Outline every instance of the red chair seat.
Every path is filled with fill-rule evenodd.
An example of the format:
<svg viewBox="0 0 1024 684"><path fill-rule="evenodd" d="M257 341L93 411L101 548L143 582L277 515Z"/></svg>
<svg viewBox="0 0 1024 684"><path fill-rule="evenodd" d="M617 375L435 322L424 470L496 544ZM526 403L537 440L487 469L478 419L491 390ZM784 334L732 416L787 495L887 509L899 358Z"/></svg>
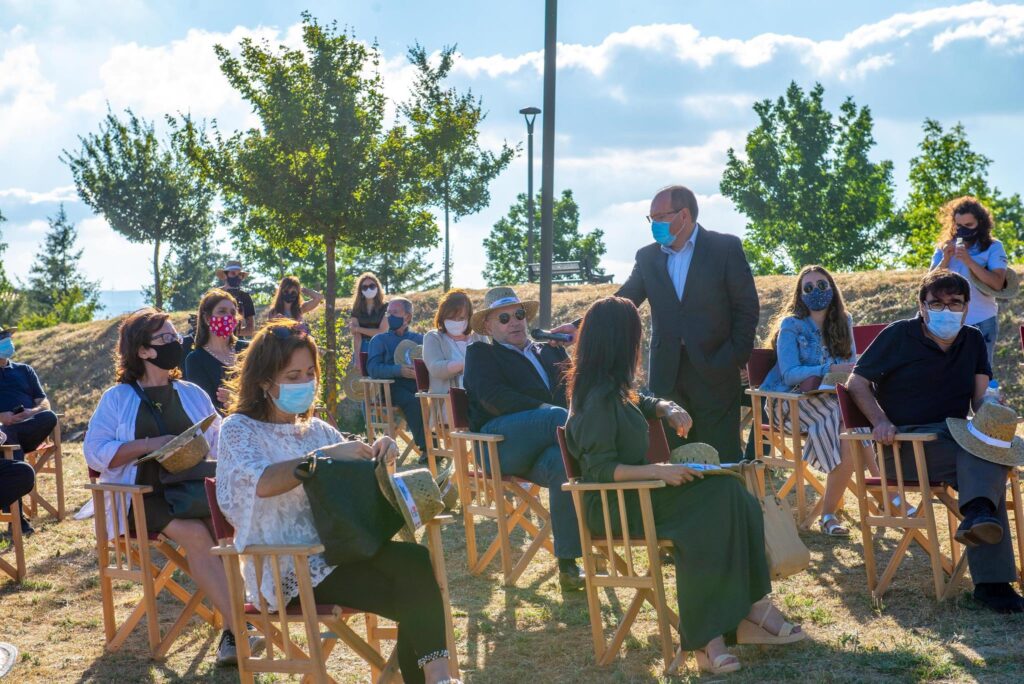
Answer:
<svg viewBox="0 0 1024 684"><path fill-rule="evenodd" d="M334 611L338 606L334 604L316 604L317 616L329 616L333 615ZM256 605L249 603L245 603L245 614L250 615L260 615L260 610ZM287 614L293 616L297 616L301 615L301 606L297 605L289 605L286 610ZM342 607L342 615L349 615L356 614L364 612Z"/></svg>
<svg viewBox="0 0 1024 684"><path fill-rule="evenodd" d="M881 487L881 478L877 477L869 477L864 480L866 486L873 487ZM911 489L917 489L919 484L915 481L905 480L904 483L905 487ZM928 484L934 488L941 488L946 486L945 483L937 481L933 481ZM891 487L897 487L898 483L897 480L889 478L886 483Z"/></svg>

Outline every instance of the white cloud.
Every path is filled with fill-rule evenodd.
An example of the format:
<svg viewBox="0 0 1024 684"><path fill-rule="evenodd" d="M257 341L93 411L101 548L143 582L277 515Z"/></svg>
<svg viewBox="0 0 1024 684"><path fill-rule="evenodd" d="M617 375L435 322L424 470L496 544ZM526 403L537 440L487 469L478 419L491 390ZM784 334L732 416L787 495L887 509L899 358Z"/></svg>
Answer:
<svg viewBox="0 0 1024 684"><path fill-rule="evenodd" d="M758 98L751 94L745 93L717 94L707 93L709 94L690 95L683 97L680 101L680 106L688 113L703 119L718 119L725 115L748 110Z"/></svg>
<svg viewBox="0 0 1024 684"><path fill-rule="evenodd" d="M0 199L6 199L21 203L32 204L67 202L77 201L78 197L74 185L57 187L45 192L36 192L18 188L11 188L0 190Z"/></svg>
<svg viewBox="0 0 1024 684"><path fill-rule="evenodd" d="M861 79L865 78L869 73L880 70L895 64L895 60L891 52L885 54L872 56L859 62L851 68L842 70L839 74L839 78L843 81Z"/></svg>
<svg viewBox="0 0 1024 684"><path fill-rule="evenodd" d="M10 142L48 134L56 118L53 108L56 92L54 84L42 75L37 47L33 44L24 44L5 49L0 58L0 149Z"/></svg>

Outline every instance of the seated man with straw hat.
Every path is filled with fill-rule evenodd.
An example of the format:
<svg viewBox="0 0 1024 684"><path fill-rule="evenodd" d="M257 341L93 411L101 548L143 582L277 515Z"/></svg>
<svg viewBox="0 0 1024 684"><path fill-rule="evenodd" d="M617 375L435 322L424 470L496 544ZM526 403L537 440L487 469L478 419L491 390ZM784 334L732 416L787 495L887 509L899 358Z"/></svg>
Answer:
<svg viewBox="0 0 1024 684"><path fill-rule="evenodd" d="M1006 483L1010 466L1024 464L1024 442L1014 436L1017 418L1013 409L984 400L991 373L984 337L976 327L964 325L972 289L964 276L945 270L928 272L920 285L918 317L891 323L859 358L849 382L849 393L872 424L874 438L884 444L892 444L896 432L935 433L939 439L924 443L930 479L952 484L958 491L959 509L964 517L954 537L967 547L967 559L975 586L974 598L997 613L1024 613L1024 601L1010 585L1017 579L1006 508ZM904 477L913 481L917 476L913 459L903 459ZM968 420L969 410L975 410L974 418ZM891 453L886 462L892 467Z"/></svg>
<svg viewBox="0 0 1024 684"><path fill-rule="evenodd" d="M577 561L582 554L576 515L571 496L560 487L567 479L556 435L556 428L564 425L568 417L563 370L569 358L563 347L533 344L527 334L528 323L536 315L539 305L537 301L521 301L511 287L496 287L487 291L482 309L473 313L469 324L473 331L491 337L492 342L478 341L468 346L465 359L464 382L470 402L470 422L472 430L503 435L499 456L503 474L517 476L548 488L555 555L559 563L559 582L563 589L578 590L585 586Z"/></svg>

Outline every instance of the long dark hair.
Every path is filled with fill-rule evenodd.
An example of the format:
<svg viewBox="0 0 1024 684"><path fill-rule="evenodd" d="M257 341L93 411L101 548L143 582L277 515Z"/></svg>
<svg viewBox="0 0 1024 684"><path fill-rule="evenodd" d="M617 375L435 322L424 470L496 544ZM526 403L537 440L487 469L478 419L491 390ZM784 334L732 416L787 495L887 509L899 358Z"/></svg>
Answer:
<svg viewBox="0 0 1024 684"><path fill-rule="evenodd" d="M841 358L847 358L852 355L853 343L847 312L841 293L830 273L821 265L809 265L802 269L796 279L793 294L788 305L780 309L771 326L771 347L777 350L777 343L782 322L786 318L792 316L803 319L810 316L810 309L803 303L801 285L805 276L811 273L819 273L827 280L833 292L833 297L828 307L822 329L822 337L824 344L832 355Z"/></svg>
<svg viewBox="0 0 1024 684"><path fill-rule="evenodd" d="M236 317L238 313L238 304L234 297L224 290L217 288L213 288L205 293L200 301L197 316L195 329L194 348L199 349L206 345L210 338L210 328L206 318L212 317L214 310L221 301L228 300L236 309ZM238 338L233 333L228 340L229 345L232 349Z"/></svg>
<svg viewBox="0 0 1024 684"><path fill-rule="evenodd" d="M145 361L137 355L141 348L152 346L152 337L170 317L167 313L148 307L129 314L122 322L119 328L119 336L116 359L116 378L118 383L134 383L145 375ZM171 380L181 378L180 370L175 368L170 371Z"/></svg>
<svg viewBox="0 0 1024 684"><path fill-rule="evenodd" d="M566 373L568 393L574 411L582 409L588 397L593 391L605 389L617 393L623 402L637 401L637 379L641 358L642 325L636 306L628 299L613 296L600 299L591 306L583 318L571 364Z"/></svg>
<svg viewBox="0 0 1024 684"><path fill-rule="evenodd" d="M374 312L384 305L384 292L379 279L373 272L364 272L355 282L355 291L351 309L354 316L371 314L371 305ZM377 295L372 301L368 301L362 293L363 285L366 280L372 281L377 289Z"/></svg>
<svg viewBox="0 0 1024 684"><path fill-rule="evenodd" d="M972 196L960 196L946 203L939 211L939 219L943 228L941 234L940 245L956 238L957 229L955 215L972 214L977 222L977 227L974 233L975 237L975 243L983 250L987 249L993 243L992 233L994 222L990 211L976 198Z"/></svg>
<svg viewBox="0 0 1024 684"><path fill-rule="evenodd" d="M301 284L299 280L296 276L289 275L282 278L275 293L274 302L270 313L290 318L296 321L301 320L301 309L303 305L302 290ZM299 294L293 303L289 304L283 299L285 293L292 288Z"/></svg>

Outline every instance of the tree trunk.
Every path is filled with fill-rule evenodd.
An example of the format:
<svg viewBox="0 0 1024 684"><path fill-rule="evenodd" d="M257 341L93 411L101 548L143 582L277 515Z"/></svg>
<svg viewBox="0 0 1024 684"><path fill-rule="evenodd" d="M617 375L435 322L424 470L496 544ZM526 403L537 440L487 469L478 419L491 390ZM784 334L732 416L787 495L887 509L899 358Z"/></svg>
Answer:
<svg viewBox="0 0 1024 684"><path fill-rule="evenodd" d="M159 259L160 240L156 239L154 242L153 265L154 281L154 304L155 308L162 310L163 300Z"/></svg>
<svg viewBox="0 0 1024 684"><path fill-rule="evenodd" d="M444 264L444 270L443 291L446 292L451 288L450 267L449 219L449 191L448 178L446 174L445 179L444 206L445 212L445 234L444 239L445 243Z"/></svg>
<svg viewBox="0 0 1024 684"><path fill-rule="evenodd" d="M337 390L337 345L336 314L335 307L337 282L336 277L335 251L336 243L334 237L325 237L326 276L327 280L325 296L326 302L324 315L325 325L324 358L325 362L324 382L327 389L326 396L326 403L328 411L332 416L336 415L336 410L338 401Z"/></svg>

